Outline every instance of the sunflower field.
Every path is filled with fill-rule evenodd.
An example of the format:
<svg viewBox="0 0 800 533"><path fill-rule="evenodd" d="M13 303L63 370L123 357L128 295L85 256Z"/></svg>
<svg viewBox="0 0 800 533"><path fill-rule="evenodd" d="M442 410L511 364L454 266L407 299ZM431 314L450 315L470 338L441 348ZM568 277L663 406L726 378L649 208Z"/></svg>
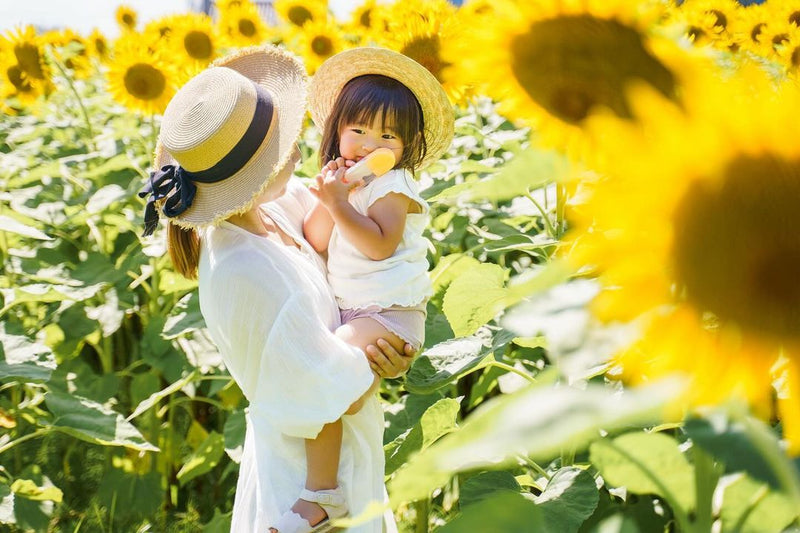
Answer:
<svg viewBox="0 0 800 533"><path fill-rule="evenodd" d="M376 45L398 50L426 66L446 88L456 114L456 136L446 156L419 176L431 213L429 258L435 294L428 305L425 345L405 377L382 383L388 501L402 532L775 532L800 530L800 0L639 0L472 0L457 8L444 0L364 1L346 21L335 19L322 0L275 0L277 23L267 24L250 0L218 0L212 16L186 12L141 24L135 9L118 7L119 37L17 27L0 38L0 530L64 532L228 532L244 435L246 402L207 335L194 284L175 273L166 257L164 234L140 237L144 203L136 195L148 176L161 114L177 88L211 62L238 47L274 42L302 57L310 75L329 56L353 46ZM301 139L301 178L315 176L319 133L309 126Z"/></svg>

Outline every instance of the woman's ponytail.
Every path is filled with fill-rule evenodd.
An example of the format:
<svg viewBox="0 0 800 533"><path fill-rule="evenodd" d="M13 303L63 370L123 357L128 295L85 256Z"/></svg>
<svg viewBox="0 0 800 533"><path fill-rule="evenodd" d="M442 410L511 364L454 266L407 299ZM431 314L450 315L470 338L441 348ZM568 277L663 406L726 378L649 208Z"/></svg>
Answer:
<svg viewBox="0 0 800 533"><path fill-rule="evenodd" d="M196 279L199 261L200 247L200 238L196 231L197 230L184 228L170 222L167 227L167 247L170 258L176 271L188 279Z"/></svg>

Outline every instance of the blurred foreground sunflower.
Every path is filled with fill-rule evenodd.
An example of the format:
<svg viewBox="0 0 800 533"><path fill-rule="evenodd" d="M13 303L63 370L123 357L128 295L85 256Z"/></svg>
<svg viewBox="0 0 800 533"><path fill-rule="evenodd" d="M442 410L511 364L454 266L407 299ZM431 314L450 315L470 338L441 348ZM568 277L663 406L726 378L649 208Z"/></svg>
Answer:
<svg viewBox="0 0 800 533"><path fill-rule="evenodd" d="M494 2L492 16L483 17L484 24L471 28L471 47L481 53L461 54L459 68L489 95L501 102L501 113L538 127L545 143L571 150L577 141L579 146L584 122L589 115L601 109L609 110L618 117L631 118L631 105L625 88L634 82L644 82L669 99L677 100L681 78L679 73L684 61L678 47L667 40L653 37L649 30L663 11L642 3L634 3L624 0L548 0L532 3L499 0Z"/></svg>
<svg viewBox="0 0 800 533"><path fill-rule="evenodd" d="M795 118L800 111L800 93L795 85L783 84L777 92L765 76L745 68L741 84L728 81L687 96L682 109L670 105L655 89L640 87L633 104L641 125L607 117L591 119L590 130L602 132L598 144L605 157L599 170L606 176L593 185L588 200L573 210L574 228L569 235L570 256L576 265L597 267L604 289L593 303L593 312L607 321L636 321L641 325L642 337L617 357L624 378L636 383L679 372L691 378L687 401L694 405L716 404L734 398L747 400L763 417L771 416L774 383L779 379L778 412L792 453L800 454L800 278L797 273L800 268L800 212L795 207L800 194L800 124Z"/></svg>
<svg viewBox="0 0 800 533"><path fill-rule="evenodd" d="M130 34L117 40L114 45L114 55L107 74L109 89L114 99L129 108L147 114L162 113L174 93L179 82L176 66L169 59L165 59L160 49L154 49L141 41L141 36Z"/></svg>

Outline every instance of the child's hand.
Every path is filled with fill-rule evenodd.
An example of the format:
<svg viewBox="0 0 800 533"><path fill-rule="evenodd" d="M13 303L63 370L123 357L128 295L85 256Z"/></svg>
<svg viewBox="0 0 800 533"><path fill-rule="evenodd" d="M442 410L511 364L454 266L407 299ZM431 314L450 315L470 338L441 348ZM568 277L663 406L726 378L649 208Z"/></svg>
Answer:
<svg viewBox="0 0 800 533"><path fill-rule="evenodd" d="M348 192L353 187L344 180L344 174L347 168L354 163L351 161L346 161L341 157L327 163L316 177L316 183L310 188L323 205L331 206L339 202L347 202Z"/></svg>

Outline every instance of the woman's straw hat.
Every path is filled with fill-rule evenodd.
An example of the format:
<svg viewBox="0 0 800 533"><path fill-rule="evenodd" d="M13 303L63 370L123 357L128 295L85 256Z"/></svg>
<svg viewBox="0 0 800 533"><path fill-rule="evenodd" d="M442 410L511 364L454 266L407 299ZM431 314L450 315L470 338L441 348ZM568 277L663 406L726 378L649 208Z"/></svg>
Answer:
<svg viewBox="0 0 800 533"><path fill-rule="evenodd" d="M424 133L427 146L427 153L418 168L424 168L438 159L450 145L454 132L454 111L441 85L429 71L411 58L392 50L375 47L360 47L341 52L331 57L320 66L312 78L309 99L309 109L314 122L319 129L324 129L324 125L339 94L346 83L356 77L368 74L379 74L398 80L413 92L420 104L423 113L425 129Z"/></svg>
<svg viewBox="0 0 800 533"><path fill-rule="evenodd" d="M305 68L295 56L274 46L249 47L217 61L184 85L171 100L164 114L155 154L155 172L151 174L150 184L139 196L151 195L146 214L146 235L154 228L158 211L183 228L197 228L217 223L233 214L247 211L258 198L274 189L277 194L285 184L276 182L275 177L291 158L302 127L305 111L307 79Z"/></svg>

